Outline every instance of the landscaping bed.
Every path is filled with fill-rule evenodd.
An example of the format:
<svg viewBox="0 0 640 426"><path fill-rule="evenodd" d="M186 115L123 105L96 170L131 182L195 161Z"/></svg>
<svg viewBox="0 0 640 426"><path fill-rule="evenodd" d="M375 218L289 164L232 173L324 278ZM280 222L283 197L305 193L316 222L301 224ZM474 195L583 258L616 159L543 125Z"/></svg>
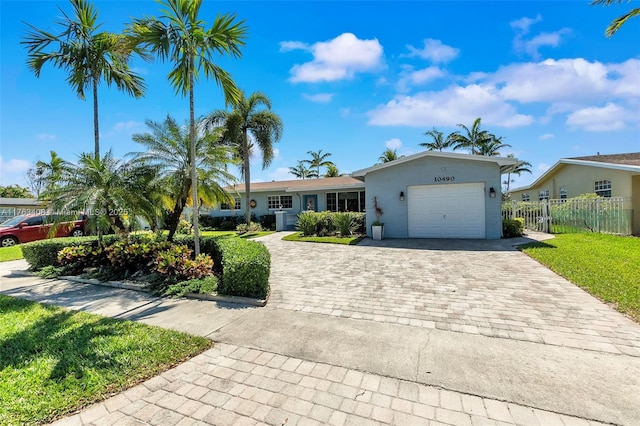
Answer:
<svg viewBox="0 0 640 426"><path fill-rule="evenodd" d="M24 257L36 273L48 277L67 275L79 275L85 278L113 281L129 280L144 283L150 291L160 295L179 296L190 293L213 295L217 294L265 299L269 292L270 255L262 244L233 236L204 236L200 238L201 255L193 257L194 241L191 235L177 235L171 243L156 235L148 233L124 236L106 236L101 246L95 237L63 238L33 242L22 246Z"/></svg>
<svg viewBox="0 0 640 426"><path fill-rule="evenodd" d="M583 234L559 234L553 239L521 246L522 251L601 300L611 305L617 310L629 316L640 324L640 238L601 234Z"/></svg>
<svg viewBox="0 0 640 426"><path fill-rule="evenodd" d="M0 424L41 424L50 422L116 394L175 366L211 347L214 343L205 338L133 322L107 318L83 312L75 312L60 308L0 295L0 373Z"/></svg>

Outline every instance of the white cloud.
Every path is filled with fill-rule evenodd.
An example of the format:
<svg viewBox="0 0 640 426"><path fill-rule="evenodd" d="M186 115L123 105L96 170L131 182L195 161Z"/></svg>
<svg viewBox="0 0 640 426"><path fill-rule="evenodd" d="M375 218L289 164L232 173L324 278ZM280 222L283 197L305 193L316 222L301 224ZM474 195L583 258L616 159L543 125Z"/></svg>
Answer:
<svg viewBox="0 0 640 426"><path fill-rule="evenodd" d="M25 180L24 176L26 172L32 165L30 161L19 159L12 159L6 160L0 155L0 183L3 185L11 185L15 184L24 185Z"/></svg>
<svg viewBox="0 0 640 426"><path fill-rule="evenodd" d="M306 93L302 95L306 99L312 102L321 103L327 103L331 101L335 94L331 93L320 93L311 95Z"/></svg>
<svg viewBox="0 0 640 426"><path fill-rule="evenodd" d="M374 70L381 66L383 49L377 39L367 40L361 40L351 33L344 33L327 42L317 42L307 48L314 56L313 61L294 65L290 71L291 75L290 81L295 83L300 82L310 82L333 81L352 78L358 72L364 72ZM304 43L298 42L282 42L280 51L288 51L294 48L303 49Z"/></svg>
<svg viewBox="0 0 640 426"><path fill-rule="evenodd" d="M343 117L348 117L351 113L351 109L348 107L344 108L340 108L339 111L340 115Z"/></svg>
<svg viewBox="0 0 640 426"><path fill-rule="evenodd" d="M526 34L530 31L530 26L543 20L540 14L538 14L535 18L531 18L525 17L510 22L510 26L522 34Z"/></svg>
<svg viewBox="0 0 640 426"><path fill-rule="evenodd" d="M132 133L144 131L145 128L144 123L139 122L130 120L131 121L118 122L113 125L112 130L116 132L125 132Z"/></svg>
<svg viewBox="0 0 640 426"><path fill-rule="evenodd" d="M608 126L604 123L588 126L592 129L599 127L619 128L623 125L631 124L633 120L633 110L637 113L640 94L640 59L630 59L622 63L606 64L596 61L590 62L582 58L547 60L536 63L511 64L498 70L493 76L488 77L487 82L500 87L500 95L507 100L513 100L523 104L540 102L550 103L545 116L540 122L548 121L554 114L572 114L579 110L608 102L615 102L620 112L615 125ZM577 126L579 122L587 125L578 115L571 121Z"/></svg>
<svg viewBox="0 0 640 426"><path fill-rule="evenodd" d="M290 180L295 179L295 175L294 177L290 172L288 167L279 167L269 174L269 178L272 180L278 181L285 180Z"/></svg>
<svg viewBox="0 0 640 426"><path fill-rule="evenodd" d="M503 100L494 86L473 84L464 87L458 86L452 86L439 92L423 92L410 96L399 96L369 112L369 124L376 125L438 126L453 126L459 123L471 123L478 117L482 117L484 124L491 124L506 127L514 127L527 125L533 123L533 117L517 113L515 107Z"/></svg>
<svg viewBox="0 0 640 426"><path fill-rule="evenodd" d="M550 139L555 138L555 135L551 133L546 133L538 137L539 140L546 140Z"/></svg>
<svg viewBox="0 0 640 426"><path fill-rule="evenodd" d="M393 150L398 149L402 147L402 143L400 139L398 138L393 138L386 141L385 142L385 147Z"/></svg>
<svg viewBox="0 0 640 426"><path fill-rule="evenodd" d="M540 163L536 168L539 172L543 173L547 171L551 166L545 163Z"/></svg>
<svg viewBox="0 0 640 426"><path fill-rule="evenodd" d="M410 67L405 67L405 70L400 75L397 87L399 91L404 91L408 90L410 86L422 85L430 81L444 76L444 72L436 66L432 66L427 68L416 70L414 70Z"/></svg>
<svg viewBox="0 0 640 426"><path fill-rule="evenodd" d="M459 49L446 45L439 40L428 38L423 41L424 47L421 49L416 48L411 45L406 46L410 53L402 56L409 57L417 57L429 60L435 63L445 63L449 62L457 57L460 51Z"/></svg>
<svg viewBox="0 0 640 426"><path fill-rule="evenodd" d="M613 103L609 103L603 107L589 107L578 110L568 115L567 120L567 125L573 129L581 128L587 131L591 131L596 132L618 130L625 127L625 119L626 112L620 107Z"/></svg>
<svg viewBox="0 0 640 426"><path fill-rule="evenodd" d="M279 43L280 45L280 52L286 52L294 50L309 50L309 46L305 43L297 41L284 41Z"/></svg>
<svg viewBox="0 0 640 426"><path fill-rule="evenodd" d="M536 60L540 57L539 49L546 46L553 47L559 46L562 40L563 35L570 33L570 29L564 28L563 29L549 33L543 32L528 40L523 39L517 36L514 40L514 47L517 52L522 53L526 53Z"/></svg>
<svg viewBox="0 0 640 426"><path fill-rule="evenodd" d="M55 140L57 139L56 135L44 133L39 133L41 134L37 134L36 137L39 141L48 141Z"/></svg>

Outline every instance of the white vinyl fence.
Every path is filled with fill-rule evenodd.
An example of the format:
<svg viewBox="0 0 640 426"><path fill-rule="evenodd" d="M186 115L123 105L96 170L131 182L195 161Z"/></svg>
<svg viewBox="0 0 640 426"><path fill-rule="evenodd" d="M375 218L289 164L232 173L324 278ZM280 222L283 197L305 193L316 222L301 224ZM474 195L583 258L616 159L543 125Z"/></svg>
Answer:
<svg viewBox="0 0 640 426"><path fill-rule="evenodd" d="M585 232L606 233L624 235L631 235L631 221L632 213L629 201L622 198L604 198L600 197L591 199L578 198L568 199L554 199L526 202L508 201L502 204L503 219L523 218L527 229L550 233L566 233Z"/></svg>

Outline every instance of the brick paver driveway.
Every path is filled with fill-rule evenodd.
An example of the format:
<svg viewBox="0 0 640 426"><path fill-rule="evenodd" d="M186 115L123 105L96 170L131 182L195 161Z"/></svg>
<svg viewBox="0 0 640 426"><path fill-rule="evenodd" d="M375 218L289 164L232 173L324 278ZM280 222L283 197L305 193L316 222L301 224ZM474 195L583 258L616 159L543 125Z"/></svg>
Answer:
<svg viewBox="0 0 640 426"><path fill-rule="evenodd" d="M440 240L365 240L356 246L291 242L282 241L282 232L261 238L272 254L270 307L453 331L636 356L640 356L640 327L608 306L512 247L508 241Z"/></svg>

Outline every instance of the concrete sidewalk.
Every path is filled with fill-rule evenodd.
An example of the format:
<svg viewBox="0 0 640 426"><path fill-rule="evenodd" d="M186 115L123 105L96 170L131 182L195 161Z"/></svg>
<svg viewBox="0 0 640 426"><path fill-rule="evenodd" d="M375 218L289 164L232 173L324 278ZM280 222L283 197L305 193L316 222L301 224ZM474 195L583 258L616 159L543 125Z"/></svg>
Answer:
<svg viewBox="0 0 640 426"><path fill-rule="evenodd" d="M214 348L180 366L108 400L61 420L60 424L305 424L413 424L489 425L508 424L531 425L640 424L640 357L566 347L399 324L274 308L261 308L183 299L162 299L131 291L24 276L10 272L27 268L24 261L0 263L0 293L7 295L203 335L218 341Z"/></svg>

